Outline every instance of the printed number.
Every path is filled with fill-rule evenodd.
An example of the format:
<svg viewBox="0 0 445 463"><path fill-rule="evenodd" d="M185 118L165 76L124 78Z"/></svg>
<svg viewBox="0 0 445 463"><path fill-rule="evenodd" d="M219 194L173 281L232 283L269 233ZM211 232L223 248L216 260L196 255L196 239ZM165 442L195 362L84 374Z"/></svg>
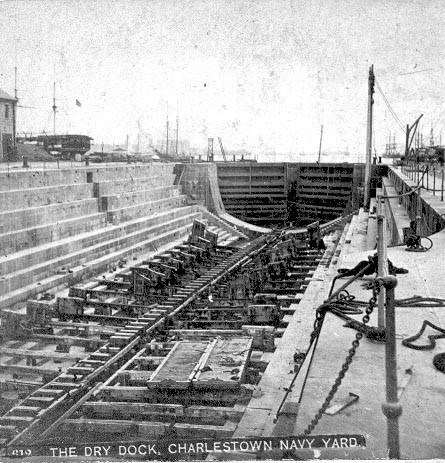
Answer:
<svg viewBox="0 0 445 463"><path fill-rule="evenodd" d="M31 449L14 449L11 453L12 456L22 457L27 456L31 456L32 452Z"/></svg>

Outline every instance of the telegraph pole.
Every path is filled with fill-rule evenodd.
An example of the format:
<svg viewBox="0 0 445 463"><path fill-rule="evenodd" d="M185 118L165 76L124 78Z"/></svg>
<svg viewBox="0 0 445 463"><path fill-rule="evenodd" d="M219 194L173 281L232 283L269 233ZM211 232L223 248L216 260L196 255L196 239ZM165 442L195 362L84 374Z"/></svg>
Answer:
<svg viewBox="0 0 445 463"><path fill-rule="evenodd" d="M372 64L369 70L368 85L368 102L367 125L366 153L365 176L364 206L366 212L369 210L370 194L371 168L372 150L372 126L373 104L374 103L373 98L375 79L373 68Z"/></svg>

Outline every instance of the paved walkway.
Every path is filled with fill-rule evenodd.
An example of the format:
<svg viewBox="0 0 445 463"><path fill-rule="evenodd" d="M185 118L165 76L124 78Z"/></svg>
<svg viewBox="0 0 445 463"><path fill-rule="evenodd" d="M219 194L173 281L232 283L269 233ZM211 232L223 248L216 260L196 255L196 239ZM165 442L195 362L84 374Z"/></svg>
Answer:
<svg viewBox="0 0 445 463"><path fill-rule="evenodd" d="M435 308L396 308L398 378L399 386L410 379L401 397L403 412L400 421L401 457L407 459L445 458L444 426L445 422L445 375L434 368L432 361L435 354L445 351L445 339L438 340L435 349L430 351L417 351L402 346L401 340L418 332L424 319L445 328L445 307ZM350 451L334 450L321 451L320 458L386 458L386 420L381 410L381 406L385 399L385 345L372 342L364 338L336 396L337 400L347 397L350 392L360 396L359 401L333 416L324 415L312 434L358 433L366 435L367 449ZM291 434L301 434L325 399L347 354L355 335L353 330L343 327L343 321L329 313L326 318L312 364L296 421ZM397 276L396 298L401 299L416 295L445 298L445 230L432 237L434 248L427 253L406 252L404 247L389 248L388 256L396 266L407 268L410 273ZM373 252L366 251L349 254L341 265L350 268ZM360 300L369 300L370 292L363 289L360 280L352 284L350 292ZM377 326L377 315L374 311L369 324ZM312 459L315 455L311 452L301 456ZM404 372L409 368L414 372L411 376ZM426 337L421 337L423 342L428 341ZM431 329L425 334L433 334Z"/></svg>

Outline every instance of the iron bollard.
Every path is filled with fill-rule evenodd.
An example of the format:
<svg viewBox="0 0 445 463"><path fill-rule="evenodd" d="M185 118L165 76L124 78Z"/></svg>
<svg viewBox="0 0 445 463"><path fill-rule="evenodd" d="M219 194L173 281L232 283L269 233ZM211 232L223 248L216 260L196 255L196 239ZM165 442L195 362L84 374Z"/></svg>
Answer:
<svg viewBox="0 0 445 463"><path fill-rule="evenodd" d="M397 279L391 275L384 278L376 279L386 288L386 330L385 353L386 375L386 401L382 406L382 410L387 419L387 439L388 457L391 459L400 459L399 429L398 422L399 417L402 413L402 407L398 402L397 379L396 339L395 318L394 290L397 284Z"/></svg>

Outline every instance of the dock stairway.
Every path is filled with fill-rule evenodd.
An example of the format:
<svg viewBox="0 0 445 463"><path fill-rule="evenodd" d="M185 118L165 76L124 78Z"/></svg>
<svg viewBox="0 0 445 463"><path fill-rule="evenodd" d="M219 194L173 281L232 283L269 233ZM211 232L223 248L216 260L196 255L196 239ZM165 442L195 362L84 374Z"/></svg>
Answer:
<svg viewBox="0 0 445 463"><path fill-rule="evenodd" d="M204 212L196 205L186 205L186 197L181 192L181 187L175 184L174 164L145 164L140 165L51 170L43 171L21 171L0 174L0 201L4 206L0 214L0 310L25 301L43 291L56 290L107 270L108 266L122 259L155 249L170 242L183 239L188 234L194 219L203 218ZM211 217L211 225L225 229L227 242L243 235L225 226L217 217Z"/></svg>

